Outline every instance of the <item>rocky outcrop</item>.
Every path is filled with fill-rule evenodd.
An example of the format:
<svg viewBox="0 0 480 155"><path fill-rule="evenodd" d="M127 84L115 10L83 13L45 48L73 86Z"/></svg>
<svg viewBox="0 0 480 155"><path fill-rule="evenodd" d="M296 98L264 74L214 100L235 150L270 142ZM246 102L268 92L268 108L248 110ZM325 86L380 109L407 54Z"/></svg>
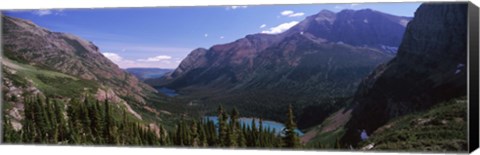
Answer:
<svg viewBox="0 0 480 155"><path fill-rule="evenodd" d="M392 118L406 114L427 109L433 105L446 100L456 97L466 95L467 85L466 69L465 65L467 60L467 4L463 3L451 3L433 4L427 3L421 5L416 11L414 19L409 23L396 57L387 64L379 67L376 71L363 81L355 95L354 102L354 108L352 114L352 118L347 125L348 130L343 140L346 143L354 144L359 141L358 130L366 129L369 134Z"/></svg>

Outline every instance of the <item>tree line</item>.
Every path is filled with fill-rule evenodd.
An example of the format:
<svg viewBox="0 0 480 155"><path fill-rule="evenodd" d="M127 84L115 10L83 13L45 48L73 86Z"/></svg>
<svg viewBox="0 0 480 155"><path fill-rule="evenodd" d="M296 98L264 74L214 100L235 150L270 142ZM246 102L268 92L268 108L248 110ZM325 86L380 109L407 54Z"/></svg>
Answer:
<svg viewBox="0 0 480 155"><path fill-rule="evenodd" d="M125 110L121 110L108 100L100 101L86 97L82 100L74 99L65 102L57 99L51 99L47 97L37 96L24 97L24 118L20 121L22 128L18 131L13 128L11 120L7 118L6 112L3 121L3 143L44 144L89 145L125 145L148 146L175 146L198 147L261 148L296 148L301 147L297 133L295 133L296 125L291 105L287 112L287 119L284 130L279 133L268 127L264 127L262 119L254 120L249 124L239 122L240 114L235 107L229 112L220 105L217 110L218 121L214 123L214 121L206 119L186 119L182 118L176 125L174 131L168 131L159 124L148 124L132 118Z"/></svg>

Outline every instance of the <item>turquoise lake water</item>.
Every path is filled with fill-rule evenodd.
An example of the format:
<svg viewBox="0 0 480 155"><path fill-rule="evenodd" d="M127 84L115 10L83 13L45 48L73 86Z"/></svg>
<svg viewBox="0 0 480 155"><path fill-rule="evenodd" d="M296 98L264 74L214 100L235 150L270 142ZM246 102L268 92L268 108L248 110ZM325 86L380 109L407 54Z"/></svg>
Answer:
<svg viewBox="0 0 480 155"><path fill-rule="evenodd" d="M262 122L263 124L263 128L268 128L268 126L271 130L274 129L275 129L276 134L281 134L284 128L285 128L284 124L277 122L267 120L263 120ZM249 118L241 117L243 118L239 118L240 123L250 126L253 119L254 118ZM212 121L216 124L218 123L218 117L216 116L205 116L205 118ZM300 136L304 135L303 134L300 130L296 129L296 133ZM260 119L255 119L256 125L258 127L259 127L259 123L258 120Z"/></svg>

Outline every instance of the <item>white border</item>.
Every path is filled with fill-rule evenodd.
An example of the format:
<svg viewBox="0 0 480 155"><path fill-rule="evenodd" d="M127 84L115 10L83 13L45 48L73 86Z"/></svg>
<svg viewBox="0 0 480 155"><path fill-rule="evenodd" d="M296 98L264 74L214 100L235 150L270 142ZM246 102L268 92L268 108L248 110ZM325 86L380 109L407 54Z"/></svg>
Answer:
<svg viewBox="0 0 480 155"><path fill-rule="evenodd" d="M441 2L462 1L464 2L468 0L334 0L336 1L328 0L243 0L239 1L211 0L177 0L173 1L151 0L43 0L39 1L35 0L1 0L0 9L40 9L63 8L84 8L123 7L144 7L167 6L198 6L233 5L255 5L278 4L300 4L323 3L357 3L380 2L419 2L430 1Z"/></svg>
<svg viewBox="0 0 480 155"><path fill-rule="evenodd" d="M177 0L173 1L151 0L0 0L0 10L23 9L40 9L63 8L97 8L130 7L145 7L168 6L207 6L230 5L255 5L278 4L301 4L324 3L358 3L381 2L432 2L432 0L425 0L421 1L413 0L384 0L380 1L376 0L337 0L333 1L329 0L249 0L233 1L211 0ZM270 154L281 155L295 155L299 153L303 155L312 154L318 155L319 154L359 154L363 155L374 154L386 154L385 152L381 153L367 152L356 152L302 151L276 150L233 150L229 149L225 150L217 149L198 149L176 148L150 148L128 147L90 147L68 146L23 145L0 145L0 150L1 154L46 154L51 155L55 154L70 155L87 155L92 154L115 155L133 155L174 154L178 155L183 154L193 154L191 155L203 154L214 155L212 154L235 155ZM466 0L434 0L433 2L462 1ZM392 153L387 154L421 154L419 153ZM480 154L479 150L474 154ZM472 2L476 4L479 2Z"/></svg>

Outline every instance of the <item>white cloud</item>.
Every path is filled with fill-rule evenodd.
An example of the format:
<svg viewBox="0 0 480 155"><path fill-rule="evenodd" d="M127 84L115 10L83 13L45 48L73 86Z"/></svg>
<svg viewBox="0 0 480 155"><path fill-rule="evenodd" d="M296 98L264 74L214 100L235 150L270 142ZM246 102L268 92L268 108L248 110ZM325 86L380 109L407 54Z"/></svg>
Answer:
<svg viewBox="0 0 480 155"><path fill-rule="evenodd" d="M31 12L35 15L39 16L54 15L61 15L63 11L62 9L58 9L56 10L38 10Z"/></svg>
<svg viewBox="0 0 480 155"><path fill-rule="evenodd" d="M224 39L224 36L221 36L218 38L223 39Z"/></svg>
<svg viewBox="0 0 480 155"><path fill-rule="evenodd" d="M299 23L298 21L290 21L292 22L284 23L283 23L275 27L272 27L268 29L270 30L265 30L260 33L272 34L276 34L281 33L285 31Z"/></svg>
<svg viewBox="0 0 480 155"><path fill-rule="evenodd" d="M286 16L293 14L294 12L290 10L284 10L286 11L282 11L281 14L281 15Z"/></svg>
<svg viewBox="0 0 480 155"><path fill-rule="evenodd" d="M304 13L303 12L300 12L296 13L289 15L289 17L295 17L304 16Z"/></svg>
<svg viewBox="0 0 480 155"><path fill-rule="evenodd" d="M122 57L115 53L106 52L101 54L103 54L103 55L115 63L117 62L121 62L123 59Z"/></svg>
<svg viewBox="0 0 480 155"><path fill-rule="evenodd" d="M161 61L168 60L172 59L172 57L167 55L161 55L153 57L152 57L145 59L139 59L136 61L145 62L157 62Z"/></svg>
<svg viewBox="0 0 480 155"><path fill-rule="evenodd" d="M231 10L240 9L244 9L248 7L249 6L229 6L225 9L228 10L233 9Z"/></svg>
<svg viewBox="0 0 480 155"><path fill-rule="evenodd" d="M145 59L132 60L126 59L122 57L116 53L108 52L104 52L106 53L102 53L102 54L116 64L121 68L127 68L138 67L143 68L141 67L150 68L176 68L181 61L181 59L179 58L173 58L169 56L165 55L163 55L152 57Z"/></svg>
<svg viewBox="0 0 480 155"><path fill-rule="evenodd" d="M266 24L262 24L259 28L263 28L267 26Z"/></svg>
<svg viewBox="0 0 480 155"><path fill-rule="evenodd" d="M206 33L205 32L204 37L208 37L208 34Z"/></svg>
<svg viewBox="0 0 480 155"><path fill-rule="evenodd" d="M337 10L344 9L353 9L362 4L351 3L353 4L347 4L337 5L333 8Z"/></svg>
<svg viewBox="0 0 480 155"><path fill-rule="evenodd" d="M50 10L40 10L32 12L36 15L41 16L48 15L52 14L52 11Z"/></svg>
<svg viewBox="0 0 480 155"><path fill-rule="evenodd" d="M280 13L282 16L292 17L295 17L304 16L304 13L302 12L295 12L291 10L285 10Z"/></svg>

